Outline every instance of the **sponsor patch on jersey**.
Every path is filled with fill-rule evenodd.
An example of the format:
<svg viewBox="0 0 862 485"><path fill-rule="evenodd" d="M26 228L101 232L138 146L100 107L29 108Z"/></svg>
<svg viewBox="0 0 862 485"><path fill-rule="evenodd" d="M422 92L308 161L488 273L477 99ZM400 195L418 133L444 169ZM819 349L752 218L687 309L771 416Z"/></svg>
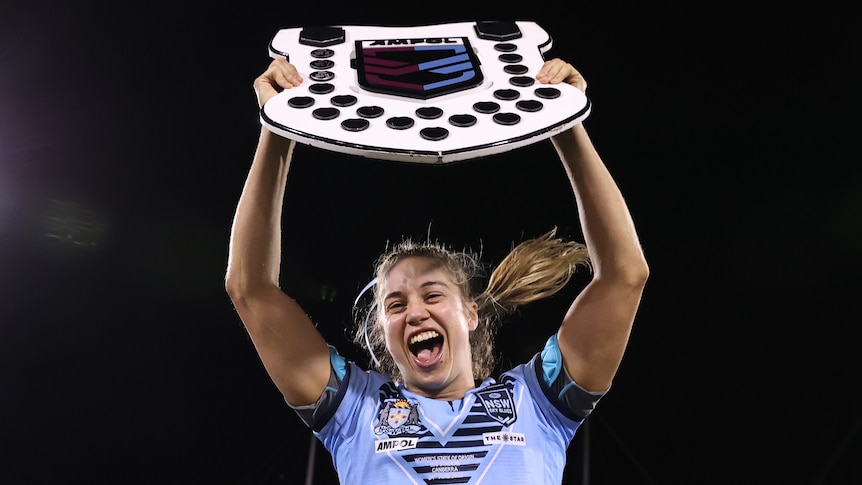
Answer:
<svg viewBox="0 0 862 485"><path fill-rule="evenodd" d="M524 446L526 445L524 433L504 432L496 432L494 433L484 433L482 434L484 444L489 445L503 445L501 444Z"/></svg>
<svg viewBox="0 0 862 485"><path fill-rule="evenodd" d="M404 438L395 438L375 441L375 453L378 453L392 451L404 450L416 448L418 440L417 438L408 437Z"/></svg>
<svg viewBox="0 0 862 485"><path fill-rule="evenodd" d="M484 407L488 416L506 426L512 425L517 419L513 398L509 388L502 384L498 384L489 387L477 393L477 395Z"/></svg>

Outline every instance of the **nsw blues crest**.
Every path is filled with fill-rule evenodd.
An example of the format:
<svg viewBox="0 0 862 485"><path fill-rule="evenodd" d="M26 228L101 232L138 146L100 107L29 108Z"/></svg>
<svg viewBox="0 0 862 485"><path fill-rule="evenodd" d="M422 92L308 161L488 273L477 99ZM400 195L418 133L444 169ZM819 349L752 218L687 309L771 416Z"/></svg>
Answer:
<svg viewBox="0 0 862 485"><path fill-rule="evenodd" d="M513 396L509 387L504 384L498 384L489 387L477 393L477 397L482 404L488 416L497 421L505 426L511 426L517 419L517 415Z"/></svg>

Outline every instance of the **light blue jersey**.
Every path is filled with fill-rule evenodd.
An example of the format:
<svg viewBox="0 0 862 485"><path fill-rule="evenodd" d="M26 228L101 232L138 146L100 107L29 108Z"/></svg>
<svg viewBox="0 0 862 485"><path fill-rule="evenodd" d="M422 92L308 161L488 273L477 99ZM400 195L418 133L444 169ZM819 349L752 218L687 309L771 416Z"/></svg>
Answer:
<svg viewBox="0 0 862 485"><path fill-rule="evenodd" d="M495 484L561 483L566 459L566 451L578 428L604 393L590 393L575 385L563 370L556 339L552 336L543 352L501 376L499 381L489 378L458 401L440 401L414 394L380 373L363 370L354 363L347 363L333 350L333 385L315 405L295 408L330 453L341 483L347 485L384 484Z"/></svg>

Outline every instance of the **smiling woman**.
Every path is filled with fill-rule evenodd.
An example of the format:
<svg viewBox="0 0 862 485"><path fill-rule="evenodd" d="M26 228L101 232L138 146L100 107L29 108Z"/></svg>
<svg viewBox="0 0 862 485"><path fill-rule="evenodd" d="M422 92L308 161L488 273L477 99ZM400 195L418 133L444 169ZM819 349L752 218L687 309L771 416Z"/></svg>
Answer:
<svg viewBox="0 0 862 485"><path fill-rule="evenodd" d="M488 280L485 268L478 255L467 250L453 251L438 242L416 242L408 238L380 257L376 266L376 298L356 310L354 343L368 347L377 370L395 379L408 380L404 373L405 365L398 365L385 344L393 339L384 332L398 325L387 325L394 321L411 328L405 331L407 347L419 363L428 361L432 354L439 359L442 345L446 340L444 331L424 324L447 307L447 303L462 305L459 312L453 312L453 317L467 318L469 344L464 351L469 356L472 377L467 384L472 389L475 380L481 381L490 376L495 364L493 339L502 317L515 311L519 306L554 294L565 286L579 265L589 268L589 255L585 245L556 238L556 230L552 230L541 237L521 243L496 269ZM484 288L479 287L485 280L489 284ZM379 309L376 301L384 302Z"/></svg>
<svg viewBox="0 0 862 485"><path fill-rule="evenodd" d="M517 245L487 277L478 257L467 251L453 251L439 243L405 240L378 258L371 302L357 310L355 342L370 349L375 369L365 370L327 343L303 308L280 288L282 205L295 143L264 128L235 214L225 286L269 375L288 403L330 453L341 483L561 483L566 463L567 449L582 423L609 389L621 361L649 271L626 204L581 123L551 137L576 198L585 244L559 239L555 229ZM494 378L493 342L500 318L522 305L557 293L566 285L579 265L593 269L593 277L572 303L559 328L530 359ZM304 83L292 63L277 58L254 83L260 107L281 92ZM572 64L553 58L534 75L539 83L549 84L567 83L584 92L587 84Z"/></svg>

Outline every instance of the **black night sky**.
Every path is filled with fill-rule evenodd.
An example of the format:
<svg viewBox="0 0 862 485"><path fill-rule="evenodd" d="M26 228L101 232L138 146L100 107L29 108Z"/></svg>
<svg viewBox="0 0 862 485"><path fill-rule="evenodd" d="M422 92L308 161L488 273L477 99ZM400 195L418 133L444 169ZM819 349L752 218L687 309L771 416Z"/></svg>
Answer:
<svg viewBox="0 0 862 485"><path fill-rule="evenodd" d="M628 200L653 272L617 382L572 446L567 484L862 484L862 398L859 391L859 275L862 270L862 175L859 162L859 14L815 4L796 10L788 4L774 10L724 4L679 8L647 3L633 9L583 4L502 10L451 4L251 3L110 4L12 1L0 7L0 410L0 484L271 484L334 483L328 455L315 446L313 475L308 473L310 435L270 383L223 288L230 224L260 129L251 81L269 64L268 43L279 28L313 25L402 25L496 19L533 19L551 33L555 45L546 57L566 57L586 75L593 109L585 123ZM298 298L326 336L353 358L365 358L342 342L353 299L370 276L371 262L388 241L427 234L456 246L480 248L491 263L513 244L557 225L567 235L579 236L573 199L549 142L492 157L439 167L378 161L300 146L290 177L285 211L284 287ZM576 278L561 295L528 307L500 336L499 349L508 363L524 360L544 341L585 279ZM584 455L590 460L586 479L580 465Z"/></svg>

